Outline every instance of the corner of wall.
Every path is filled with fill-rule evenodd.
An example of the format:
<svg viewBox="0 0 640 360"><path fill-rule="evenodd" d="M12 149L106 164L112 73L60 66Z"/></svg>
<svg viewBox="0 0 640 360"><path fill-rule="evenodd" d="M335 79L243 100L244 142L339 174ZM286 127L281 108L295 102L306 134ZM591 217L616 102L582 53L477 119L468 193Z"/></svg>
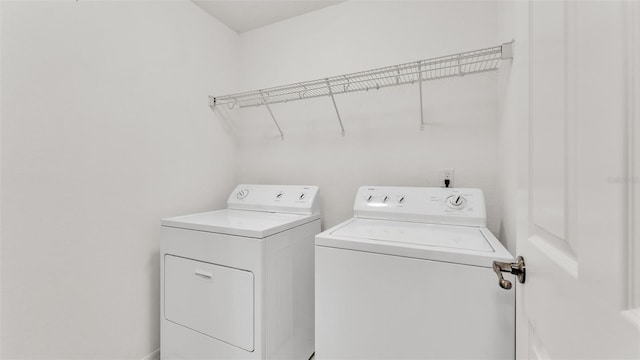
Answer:
<svg viewBox="0 0 640 360"><path fill-rule="evenodd" d="M2 77L2 33L3 35L2 26L2 15L3 3L4 2L0 1L0 200L2 197L2 151L2 104L3 104L2 97L2 88L1 84L3 84ZM2 214L2 207L0 201L0 359L3 359L2 350L3 349L2 344L2 298L3 294L2 289L2 224L3 219Z"/></svg>
<svg viewBox="0 0 640 360"><path fill-rule="evenodd" d="M143 357L141 360L160 360L160 348L157 349Z"/></svg>

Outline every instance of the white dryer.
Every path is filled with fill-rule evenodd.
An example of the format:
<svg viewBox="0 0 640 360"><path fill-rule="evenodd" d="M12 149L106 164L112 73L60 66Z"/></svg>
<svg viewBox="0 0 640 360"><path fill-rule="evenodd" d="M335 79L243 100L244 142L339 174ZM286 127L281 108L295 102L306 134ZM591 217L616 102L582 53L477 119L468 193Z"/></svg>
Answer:
<svg viewBox="0 0 640 360"><path fill-rule="evenodd" d="M512 262L513 257L486 227L485 203L482 192L476 189L458 189L366 186L359 189L355 201L353 218L316 235L316 359L515 359L515 290L508 291L500 288L491 264L494 260ZM513 274L506 278L513 281Z"/></svg>
<svg viewBox="0 0 640 360"><path fill-rule="evenodd" d="M314 254L314 237L320 230L319 203L317 199L318 186L239 185L229 196L227 209L171 218L162 220L161 257L161 359L308 359L314 353Z"/></svg>

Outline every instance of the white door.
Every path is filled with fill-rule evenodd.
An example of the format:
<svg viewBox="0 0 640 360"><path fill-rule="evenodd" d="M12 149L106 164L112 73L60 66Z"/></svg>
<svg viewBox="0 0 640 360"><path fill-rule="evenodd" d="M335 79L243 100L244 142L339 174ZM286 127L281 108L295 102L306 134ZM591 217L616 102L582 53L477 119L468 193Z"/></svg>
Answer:
<svg viewBox="0 0 640 360"><path fill-rule="evenodd" d="M527 267L527 281L518 287L518 326L521 330L518 337L518 357L532 359L640 358L640 188L639 184L640 156L640 3L635 2L550 2L534 1L529 4L529 124L519 131L527 140L521 165L526 167L522 190L524 203L518 237L518 255L524 256Z"/></svg>

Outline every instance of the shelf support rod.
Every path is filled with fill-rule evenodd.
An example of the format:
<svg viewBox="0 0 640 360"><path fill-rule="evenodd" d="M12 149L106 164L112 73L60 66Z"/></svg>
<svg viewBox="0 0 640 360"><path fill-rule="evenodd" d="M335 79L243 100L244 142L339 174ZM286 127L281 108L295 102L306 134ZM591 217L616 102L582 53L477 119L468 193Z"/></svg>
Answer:
<svg viewBox="0 0 640 360"><path fill-rule="evenodd" d="M328 78L326 81L329 93L329 97L330 96L334 106L338 119L341 129L341 135L344 136L345 136L345 132L342 120L336 104L332 90Z"/></svg>
<svg viewBox="0 0 640 360"><path fill-rule="evenodd" d="M422 82L422 78L421 63L419 60L418 64L419 76L419 86L420 106L420 130L423 131L424 129L424 123L423 102L423 97Z"/></svg>
<svg viewBox="0 0 640 360"><path fill-rule="evenodd" d="M281 140L284 140L284 136L282 131L267 101L262 91L260 91L261 97L265 106L274 122L274 123L278 130L280 134Z"/></svg>

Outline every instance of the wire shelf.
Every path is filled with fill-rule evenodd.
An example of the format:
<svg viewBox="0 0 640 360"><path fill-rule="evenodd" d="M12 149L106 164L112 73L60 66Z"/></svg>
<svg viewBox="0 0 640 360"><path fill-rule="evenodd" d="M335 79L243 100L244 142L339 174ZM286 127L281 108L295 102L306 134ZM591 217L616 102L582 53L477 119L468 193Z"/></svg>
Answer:
<svg viewBox="0 0 640 360"><path fill-rule="evenodd" d="M344 128L335 102L334 95L416 83L420 84L420 96L422 92L422 82L497 70L502 60L512 58L512 42L497 46L397 65L310 81L227 95L209 97L209 105L213 109L217 106L225 105L230 109L265 105L279 130L282 137L281 131L269 105L326 96L331 97L344 135ZM424 123L421 110L421 127ZM422 95L420 98L422 108Z"/></svg>
<svg viewBox="0 0 640 360"><path fill-rule="evenodd" d="M500 63L503 58L503 49L504 45L498 46L430 59L337 76L258 90L221 96L211 97L211 106L226 105L230 108L239 107L260 106L266 103L273 104L339 94L376 89L407 84L413 84L419 81L426 81L497 70Z"/></svg>

